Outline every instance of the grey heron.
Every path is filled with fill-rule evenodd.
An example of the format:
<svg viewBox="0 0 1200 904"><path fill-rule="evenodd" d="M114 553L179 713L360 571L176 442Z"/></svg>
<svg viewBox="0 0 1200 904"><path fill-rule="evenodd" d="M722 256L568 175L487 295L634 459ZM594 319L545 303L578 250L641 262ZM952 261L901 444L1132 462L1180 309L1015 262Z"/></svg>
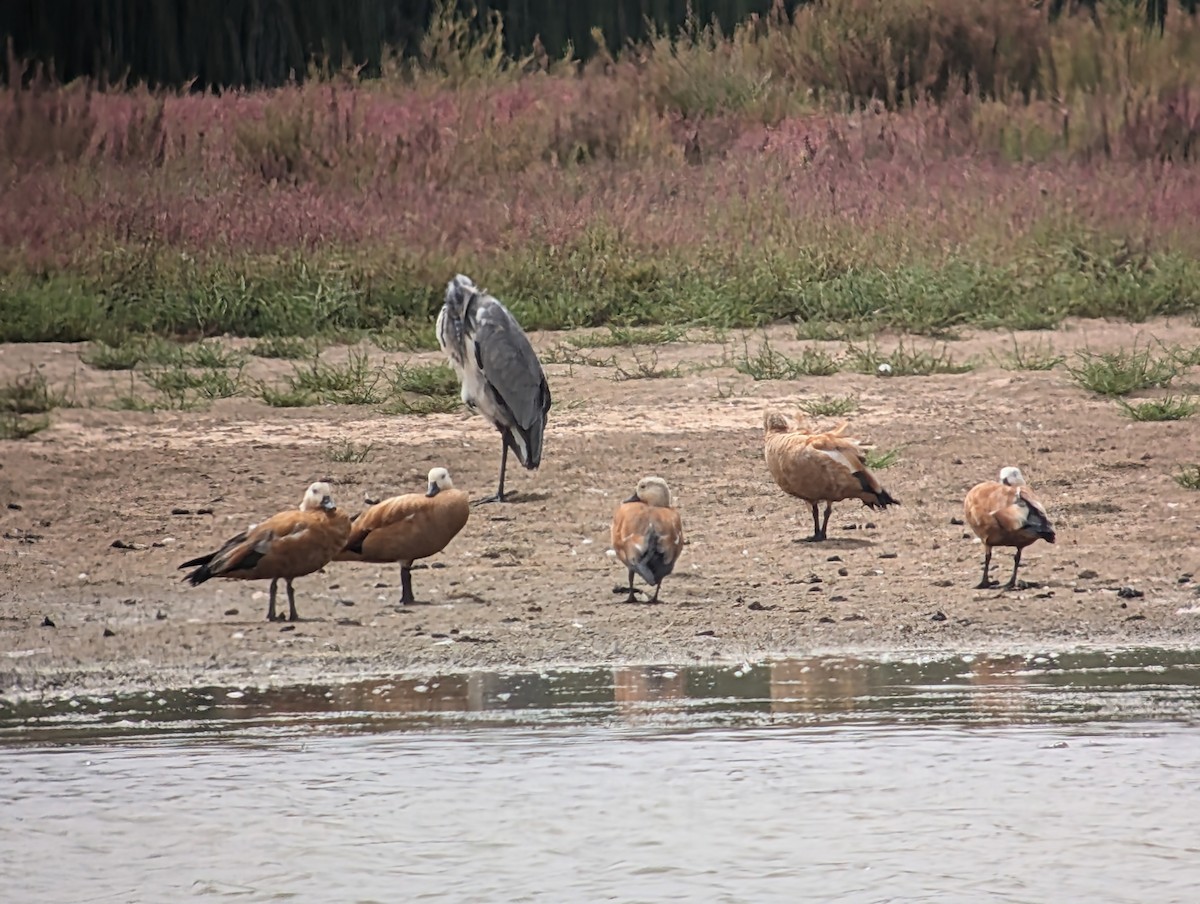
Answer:
<svg viewBox="0 0 1200 904"><path fill-rule="evenodd" d="M469 409L483 414L501 434L503 448L496 495L481 499L476 503L505 502L504 482L508 455L510 448L525 469L535 470L540 464L546 418L551 405L551 394L540 362L519 323L499 300L478 288L468 276L458 274L449 283L436 326L439 344L460 378L462 399Z"/></svg>

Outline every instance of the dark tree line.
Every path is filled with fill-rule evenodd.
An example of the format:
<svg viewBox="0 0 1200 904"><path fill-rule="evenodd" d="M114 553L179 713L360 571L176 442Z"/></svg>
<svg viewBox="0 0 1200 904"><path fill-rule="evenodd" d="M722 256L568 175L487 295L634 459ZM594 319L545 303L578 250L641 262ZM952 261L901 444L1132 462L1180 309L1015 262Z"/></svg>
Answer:
<svg viewBox="0 0 1200 904"><path fill-rule="evenodd" d="M328 60L331 65L364 64L368 72L377 68L386 47L408 55L416 52L435 0L3 0L0 4L0 33L15 60L40 62L62 81L84 76L106 83L124 79L178 87L193 80L202 87L273 86L304 75L310 60ZM699 21L718 20L726 30L753 13L764 14L773 6L770 0L458 0L462 12L476 11L481 20L492 10L502 14L509 53L528 53L537 37L551 56L559 56L569 44L579 56L592 52L591 29L600 28L612 49L646 37L648 21L669 32L681 27L690 8ZM1148 0L1149 19L1161 23L1170 0ZM1093 0L1049 0L1053 11L1095 5ZM1175 0L1179 7L1194 12L1197 0ZM805 0L786 0L789 11Z"/></svg>

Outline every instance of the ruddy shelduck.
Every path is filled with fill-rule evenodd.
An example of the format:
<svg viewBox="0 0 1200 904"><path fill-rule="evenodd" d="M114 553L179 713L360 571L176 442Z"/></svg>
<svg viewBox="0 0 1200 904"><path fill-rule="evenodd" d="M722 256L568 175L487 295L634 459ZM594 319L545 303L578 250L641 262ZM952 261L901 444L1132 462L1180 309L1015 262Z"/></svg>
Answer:
<svg viewBox="0 0 1200 904"><path fill-rule="evenodd" d="M806 502L811 506L814 528L810 541L824 541L827 537L827 527L834 502L857 498L871 509L900 504L880 484L864 463L864 453L858 440L843 435L847 425L845 421L833 430L821 433L808 433L792 426L782 414L768 411L764 419L764 454L770 472L777 485L785 492ZM820 502L825 503L823 520L819 514Z"/></svg>
<svg viewBox="0 0 1200 904"><path fill-rule="evenodd" d="M627 567L629 576L628 601L635 602L634 575L639 574L647 584L653 585L655 589L650 601L656 603L663 578L671 574L684 544L680 514L672 506L671 494L667 484L661 477L647 476L640 480L633 495L621 503L615 510L611 527L611 543L617 558Z"/></svg>
<svg viewBox="0 0 1200 904"><path fill-rule="evenodd" d="M1000 470L999 481L986 481L976 485L968 492L964 500L964 513L966 522L984 545L983 576L976 589L986 589L991 586L989 579L990 565L993 546L1015 547L1013 574L1003 589L1010 590L1017 586L1017 576L1023 549L1041 538L1052 544L1056 543L1056 533L1044 507L1027 485L1021 471L1015 467L1005 467Z"/></svg>
<svg viewBox="0 0 1200 904"><path fill-rule="evenodd" d="M412 587L411 570L412 562L440 553L462 529L468 520L470 508L468 494L454 487L447 468L437 467L429 471L426 492L397 496L375 503L354 518L349 537L343 550L336 555L337 560L377 563L397 563L401 564L402 604L415 603Z"/></svg>
<svg viewBox="0 0 1200 904"><path fill-rule="evenodd" d="M267 616L268 621L282 620L276 612L277 585L281 578L285 581L289 607L289 620L296 621L298 617L294 599L293 580L320 570L344 547L350 532L350 518L335 507L329 483L315 482L308 487L298 509L281 512L231 538L218 550L183 563L179 568L196 568L183 579L196 586L212 578L251 580L267 579L271 580Z"/></svg>

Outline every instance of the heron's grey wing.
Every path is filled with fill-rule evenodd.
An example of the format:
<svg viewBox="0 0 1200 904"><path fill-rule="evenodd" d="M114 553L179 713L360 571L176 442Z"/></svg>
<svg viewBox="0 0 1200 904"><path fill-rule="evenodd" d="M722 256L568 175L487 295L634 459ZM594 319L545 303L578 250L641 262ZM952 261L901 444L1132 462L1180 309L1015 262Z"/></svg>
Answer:
<svg viewBox="0 0 1200 904"><path fill-rule="evenodd" d="M472 336L477 363L491 391L513 416L515 425L527 431L542 427L550 404L550 395L542 367L527 337L511 313L495 299L487 299L490 303L480 304L476 319L476 327Z"/></svg>

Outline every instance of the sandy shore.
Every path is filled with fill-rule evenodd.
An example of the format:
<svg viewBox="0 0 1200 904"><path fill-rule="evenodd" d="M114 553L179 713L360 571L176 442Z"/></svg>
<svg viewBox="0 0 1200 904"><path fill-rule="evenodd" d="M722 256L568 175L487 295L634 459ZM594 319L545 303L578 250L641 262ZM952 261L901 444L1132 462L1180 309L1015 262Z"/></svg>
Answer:
<svg viewBox="0 0 1200 904"><path fill-rule="evenodd" d="M1002 367L1010 335L978 333L948 344L953 357L982 362L971 374L919 377L835 376L755 382L729 365L743 339L668 344L655 350L655 367L673 376L620 381L616 368L576 363L546 365L555 398L540 472L511 471L512 505L480 507L447 551L413 573L418 605L400 607L398 567L336 563L297 583L301 623L267 624L265 586L213 581L193 590L181 583L175 566L266 515L296 503L308 481L328 476L343 506L356 511L364 496L416 491L433 465L448 466L459 486L478 496L493 490L500 444L486 422L466 415L386 416L364 406L278 410L245 398L221 401L204 411L122 412L103 407L127 379L81 366L76 345L17 345L0 350L0 378L7 380L33 366L94 404L55 412L53 427L27 440L0 442L0 693L347 679L378 675L574 664L746 660L819 651L979 650L1191 642L1200 628L1197 544L1200 497L1172 480L1182 464L1200 459L1197 420L1137 424L1073 382L1062 366L1042 373ZM800 400L847 393L860 397L851 432L901 456L879 476L903 507L875 514L852 502L836 505L826 544L799 543L812 527L807 509L775 488L762 461L762 414L774 405L792 413ZM1055 519L1060 542L1028 548L1022 573L1034 586L1018 592L976 591L982 549L956 520L965 490L1007 464L1020 465ZM613 591L625 574L606 552L612 508L648 472L667 477L677 496L689 543L657 606L625 604ZM1200 330L1183 320L1138 325L1078 321L1054 333L1021 335L1066 355L1154 341L1196 346ZM375 445L364 463L333 463L328 450L340 438ZM648 360L648 350L608 349L583 354L627 363ZM802 346L783 326L769 331L772 347L794 355ZM254 359L249 368L256 379L290 371L290 363ZM535 343L544 354L563 342L563 335L543 335ZM1195 391L1195 370L1177 379L1173 392ZM1001 552L998 573L1006 574L1012 558ZM410 357L372 352L381 361Z"/></svg>

